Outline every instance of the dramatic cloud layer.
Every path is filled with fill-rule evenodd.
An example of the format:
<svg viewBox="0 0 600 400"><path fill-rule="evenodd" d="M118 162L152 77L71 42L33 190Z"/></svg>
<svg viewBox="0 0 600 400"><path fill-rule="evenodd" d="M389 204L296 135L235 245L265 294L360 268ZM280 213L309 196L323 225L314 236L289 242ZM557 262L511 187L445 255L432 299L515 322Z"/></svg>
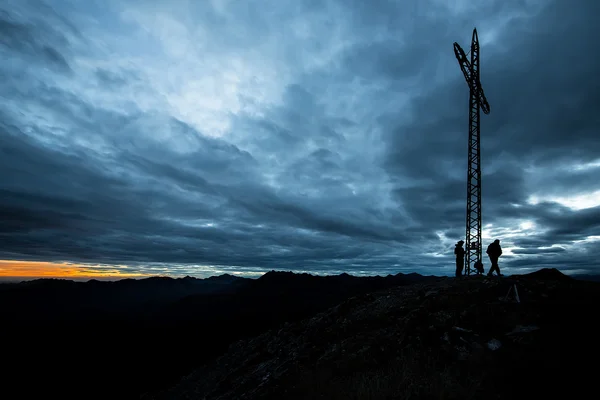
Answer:
<svg viewBox="0 0 600 400"><path fill-rule="evenodd" d="M210 275L221 272L252 274L279 269L325 273L382 274L411 271L438 274L452 274L454 242L464 237L465 219L468 89L451 48L455 40L468 50L473 26L478 28L481 45L482 81L492 111L482 117L483 221L485 243L500 237L505 251L500 267L508 273L545 267L594 273L600 253L600 94L600 59L596 53L600 5L598 1L486 0L480 2L429 0L312 1L308 0L220 0L38 1L4 0L0 5L0 160L0 260L74 263L89 271Z"/></svg>

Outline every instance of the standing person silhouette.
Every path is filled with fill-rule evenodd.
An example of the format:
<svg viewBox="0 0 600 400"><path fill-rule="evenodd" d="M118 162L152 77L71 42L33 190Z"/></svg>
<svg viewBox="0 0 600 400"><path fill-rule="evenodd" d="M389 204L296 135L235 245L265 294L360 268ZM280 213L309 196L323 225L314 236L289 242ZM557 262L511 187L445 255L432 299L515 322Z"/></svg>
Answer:
<svg viewBox="0 0 600 400"><path fill-rule="evenodd" d="M462 248L464 241L460 240L455 246L454 253L456 256L456 277L461 277L464 265L464 259L465 251L463 247Z"/></svg>
<svg viewBox="0 0 600 400"><path fill-rule="evenodd" d="M502 276L498 264L498 259L502 254L502 250L500 244L500 242L497 238L494 242L489 245L486 252L488 255L491 263L491 267L489 272L488 272L487 276L493 276L493 272L496 271L498 276Z"/></svg>

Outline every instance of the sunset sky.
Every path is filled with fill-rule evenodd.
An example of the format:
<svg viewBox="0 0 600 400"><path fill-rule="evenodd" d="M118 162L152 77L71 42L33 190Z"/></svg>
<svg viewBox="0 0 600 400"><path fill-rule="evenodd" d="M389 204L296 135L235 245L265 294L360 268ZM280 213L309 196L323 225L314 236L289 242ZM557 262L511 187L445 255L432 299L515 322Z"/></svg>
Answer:
<svg viewBox="0 0 600 400"><path fill-rule="evenodd" d="M508 275L553 266L567 273L597 273L600 256L600 60L598 53L600 2L592 0L354 0L47 0L2 0L0 12L0 277L137 277L160 275L205 277L225 273L255 276L272 269L328 274L384 275L405 272L442 275L454 274L453 245L465 235L468 89L452 49L455 41L468 51L473 27L477 27L481 45L481 79L492 113L482 116L482 190L484 243L500 238L504 251L499 267Z"/></svg>

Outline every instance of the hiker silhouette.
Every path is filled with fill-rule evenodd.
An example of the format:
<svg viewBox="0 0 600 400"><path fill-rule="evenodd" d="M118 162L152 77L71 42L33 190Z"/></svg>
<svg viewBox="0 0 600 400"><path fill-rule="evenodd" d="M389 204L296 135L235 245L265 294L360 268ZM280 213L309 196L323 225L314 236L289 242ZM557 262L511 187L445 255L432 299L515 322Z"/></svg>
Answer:
<svg viewBox="0 0 600 400"><path fill-rule="evenodd" d="M484 273L484 268L483 263L479 260L474 263L474 269L476 270L476 274L479 275Z"/></svg>
<svg viewBox="0 0 600 400"><path fill-rule="evenodd" d="M464 241L460 240L461 241L457 242L455 246L454 253L456 256L456 277L461 277L464 264L464 259L465 251L463 247L462 248Z"/></svg>
<svg viewBox="0 0 600 400"><path fill-rule="evenodd" d="M491 264L492 264L490 270L487 275L492 276L494 271L496 271L498 276L502 276L498 264L498 259L502 254L502 250L500 245L500 241L497 239L488 246L486 253L488 254Z"/></svg>

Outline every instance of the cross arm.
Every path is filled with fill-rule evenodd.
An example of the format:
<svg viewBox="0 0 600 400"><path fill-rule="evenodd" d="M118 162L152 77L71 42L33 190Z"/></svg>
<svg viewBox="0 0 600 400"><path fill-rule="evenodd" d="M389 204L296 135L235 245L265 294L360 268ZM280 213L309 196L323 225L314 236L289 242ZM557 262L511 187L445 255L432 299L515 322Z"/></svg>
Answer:
<svg viewBox="0 0 600 400"><path fill-rule="evenodd" d="M458 61L462 71L465 77L467 83L471 88L471 64L468 59L464 51L456 41L454 44L454 49L455 55ZM485 114L489 114L490 110L490 107L480 83L481 82L477 82L477 90L479 98L480 105L482 110Z"/></svg>
<svg viewBox="0 0 600 400"><path fill-rule="evenodd" d="M463 73L468 84L470 85L471 79L471 66L469 61L464 51L457 42L454 42L454 52Z"/></svg>
<svg viewBox="0 0 600 400"><path fill-rule="evenodd" d="M485 114L489 114L490 112L490 107L480 83L478 83L478 93L480 101L480 105L482 110Z"/></svg>

